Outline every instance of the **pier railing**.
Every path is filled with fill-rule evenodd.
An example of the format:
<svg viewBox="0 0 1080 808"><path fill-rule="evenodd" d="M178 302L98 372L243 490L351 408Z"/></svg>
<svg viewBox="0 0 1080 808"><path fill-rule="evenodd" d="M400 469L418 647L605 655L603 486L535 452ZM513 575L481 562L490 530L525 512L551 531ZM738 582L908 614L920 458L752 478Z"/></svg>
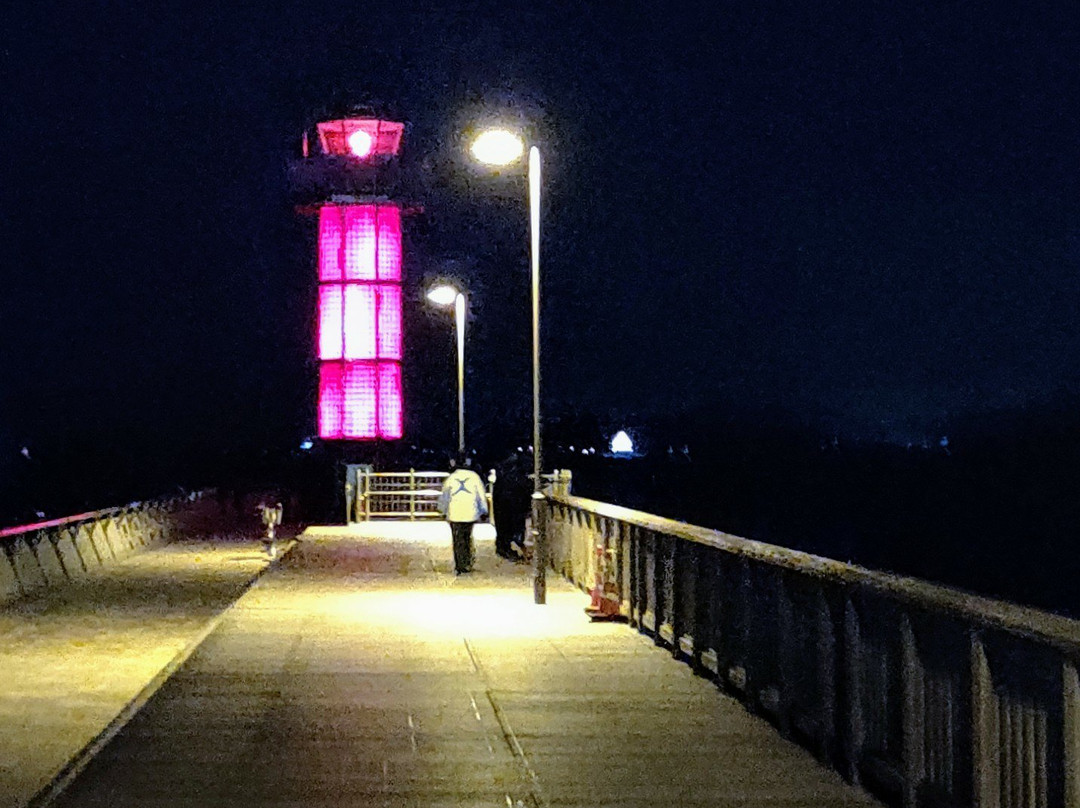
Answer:
<svg viewBox="0 0 1080 808"><path fill-rule="evenodd" d="M158 543L169 541L174 534L194 535L204 531L207 523L222 525L221 516L232 502L216 497L216 492L208 491L146 501L8 528L0 530L0 605L46 588L61 586Z"/></svg>
<svg viewBox="0 0 1080 808"><path fill-rule="evenodd" d="M616 579L622 610L633 625L716 682L848 778L896 806L977 806L981 808L1080 808L1080 622L908 578L901 578L588 499L556 494L547 499L546 528L552 567L586 589L594 586L599 545Z"/></svg>

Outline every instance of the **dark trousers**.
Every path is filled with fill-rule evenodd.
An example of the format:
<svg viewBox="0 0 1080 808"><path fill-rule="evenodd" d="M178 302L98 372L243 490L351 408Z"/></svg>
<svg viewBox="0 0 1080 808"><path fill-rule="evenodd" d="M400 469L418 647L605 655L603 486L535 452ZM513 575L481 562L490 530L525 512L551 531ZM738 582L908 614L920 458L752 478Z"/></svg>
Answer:
<svg viewBox="0 0 1080 808"><path fill-rule="evenodd" d="M472 536L473 522L450 522L452 534L455 569L458 573L471 571L473 565L474 553Z"/></svg>
<svg viewBox="0 0 1080 808"><path fill-rule="evenodd" d="M529 513L528 507L521 507L521 503L516 501L511 503L496 504L495 512L496 534L496 551L502 555L510 553L514 544L524 548L523 536L526 519Z"/></svg>

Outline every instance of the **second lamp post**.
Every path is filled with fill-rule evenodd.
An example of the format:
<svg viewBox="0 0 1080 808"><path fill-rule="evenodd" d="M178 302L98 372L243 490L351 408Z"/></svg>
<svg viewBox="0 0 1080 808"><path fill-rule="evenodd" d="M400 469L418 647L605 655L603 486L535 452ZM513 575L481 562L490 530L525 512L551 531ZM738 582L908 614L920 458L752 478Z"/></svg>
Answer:
<svg viewBox="0 0 1080 808"><path fill-rule="evenodd" d="M528 183L532 309L532 383L533 405L533 528L535 540L535 561L534 596L536 604L545 604L546 598L547 541L541 522L543 515L541 429L540 390L540 221L541 161L539 148L535 145L528 148L527 177ZM517 161L525 151L525 142L519 134L503 129L489 129L479 133L469 149L476 160L489 166L507 166Z"/></svg>
<svg viewBox="0 0 1080 808"><path fill-rule="evenodd" d="M466 303L466 294L450 284L443 284L431 288L427 293L428 300L437 305L445 307L453 305L454 309L457 352L458 425L458 454L465 454L464 395L464 338Z"/></svg>

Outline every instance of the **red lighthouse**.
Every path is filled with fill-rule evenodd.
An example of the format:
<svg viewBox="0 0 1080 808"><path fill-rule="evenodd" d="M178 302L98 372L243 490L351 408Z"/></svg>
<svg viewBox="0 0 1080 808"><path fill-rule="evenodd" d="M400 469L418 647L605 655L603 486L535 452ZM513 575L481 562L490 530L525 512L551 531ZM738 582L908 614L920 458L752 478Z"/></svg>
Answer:
<svg viewBox="0 0 1080 808"><path fill-rule="evenodd" d="M319 370L317 412L318 436L328 440L358 440L399 439L403 436L402 333L402 205L394 196L403 124L370 117L351 117L319 122L316 127L319 155L310 155L306 134L304 141L304 158L294 169L294 183L308 199L307 210L318 211L317 258L318 284L315 349Z"/></svg>

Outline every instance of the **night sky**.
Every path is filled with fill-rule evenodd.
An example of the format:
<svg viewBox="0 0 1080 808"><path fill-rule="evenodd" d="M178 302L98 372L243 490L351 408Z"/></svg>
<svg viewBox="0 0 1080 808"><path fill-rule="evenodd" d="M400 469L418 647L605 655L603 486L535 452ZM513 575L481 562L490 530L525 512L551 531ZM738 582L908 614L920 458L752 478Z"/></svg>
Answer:
<svg viewBox="0 0 1080 808"><path fill-rule="evenodd" d="M515 177L485 178L464 163L461 131L479 117L523 123L532 130L546 160L543 263L545 407L628 419L720 405L802 411L839 434L901 442L923 439L943 417L1027 406L1080 386L1080 11L1076 3L524 3L152 4L81 2L7 4L0 13L0 56L4 80L0 245L0 451L10 457L23 445L81 441L89 455L116 435L137 436L150 459L192 444L297 440L310 432L310 232L293 212L285 174L305 126L356 103L408 122L404 159L428 189L408 265L414 283L451 262L467 275L475 296L469 350L469 422L484 431L512 415L523 437L529 430L528 276L524 187ZM419 316L418 336L450 355L446 328ZM451 378L432 360L443 401L452 406Z"/></svg>

